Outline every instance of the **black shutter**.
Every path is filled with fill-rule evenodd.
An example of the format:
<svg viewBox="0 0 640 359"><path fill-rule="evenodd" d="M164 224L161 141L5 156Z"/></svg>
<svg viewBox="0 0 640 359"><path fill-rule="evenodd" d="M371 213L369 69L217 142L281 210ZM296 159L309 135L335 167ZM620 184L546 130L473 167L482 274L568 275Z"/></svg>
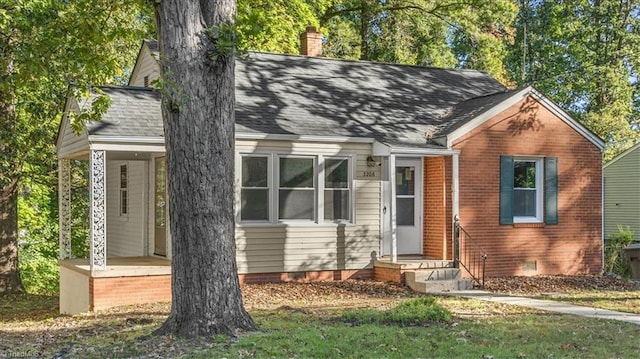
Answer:
<svg viewBox="0 0 640 359"><path fill-rule="evenodd" d="M555 157L547 157L545 160L544 172L545 178L544 188L545 194L545 200L544 207L545 211L544 216L546 224L558 224L558 205L557 201L558 189L558 176L557 165L558 159Z"/></svg>
<svg viewBox="0 0 640 359"><path fill-rule="evenodd" d="M512 209L513 203L514 165L513 156L500 156L500 224L513 224L513 211Z"/></svg>

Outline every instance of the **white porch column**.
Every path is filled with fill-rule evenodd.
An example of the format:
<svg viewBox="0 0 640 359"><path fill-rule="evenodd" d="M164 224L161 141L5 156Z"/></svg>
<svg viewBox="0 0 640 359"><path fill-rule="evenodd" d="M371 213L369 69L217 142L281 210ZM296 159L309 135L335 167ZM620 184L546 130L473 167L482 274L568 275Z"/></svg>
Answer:
<svg viewBox="0 0 640 359"><path fill-rule="evenodd" d="M59 259L67 259L71 257L71 198L70 163L70 159L58 159L58 176L59 210Z"/></svg>
<svg viewBox="0 0 640 359"><path fill-rule="evenodd" d="M452 211L453 219L457 217L459 213L459 153L452 154L452 182L453 180L452 187Z"/></svg>
<svg viewBox="0 0 640 359"><path fill-rule="evenodd" d="M457 236L458 230L455 226L458 224L459 216L459 153L454 153L452 156L452 220L453 246L453 259L457 265L459 258L460 245L459 244L459 239Z"/></svg>
<svg viewBox="0 0 640 359"><path fill-rule="evenodd" d="M389 159L389 167L388 165L390 188L390 197L389 207L391 223L391 262L396 264L398 255L397 244L397 232L396 203L396 178L395 174L396 170L396 157L394 154L390 154Z"/></svg>
<svg viewBox="0 0 640 359"><path fill-rule="evenodd" d="M104 150L91 150L90 157L89 171L90 183L90 228L89 232L90 240L90 270L102 270L106 269L106 154Z"/></svg>

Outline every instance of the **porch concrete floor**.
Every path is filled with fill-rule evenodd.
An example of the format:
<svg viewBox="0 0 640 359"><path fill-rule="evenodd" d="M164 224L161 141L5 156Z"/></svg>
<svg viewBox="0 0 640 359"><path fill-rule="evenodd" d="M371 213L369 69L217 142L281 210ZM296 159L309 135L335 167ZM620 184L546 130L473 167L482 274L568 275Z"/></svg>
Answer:
<svg viewBox="0 0 640 359"><path fill-rule="evenodd" d="M171 275L171 260L157 257L114 257L106 259L106 270L95 270L91 272L88 259L67 259L59 261L59 265L77 272L93 277L125 277L138 276L161 275Z"/></svg>
<svg viewBox="0 0 640 359"><path fill-rule="evenodd" d="M417 255L401 255L396 262L392 262L390 256L384 256L374 261L374 267L394 268L404 270L424 269L433 268L453 268L455 263L451 260L439 260L427 258Z"/></svg>

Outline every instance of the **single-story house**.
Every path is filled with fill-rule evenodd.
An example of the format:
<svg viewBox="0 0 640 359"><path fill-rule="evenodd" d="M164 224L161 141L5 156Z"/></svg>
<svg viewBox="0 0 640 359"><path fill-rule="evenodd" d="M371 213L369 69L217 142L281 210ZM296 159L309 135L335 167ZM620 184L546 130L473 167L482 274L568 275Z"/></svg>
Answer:
<svg viewBox="0 0 640 359"><path fill-rule="evenodd" d="M604 187L604 231L605 237L619 232L619 225L623 228L629 227L635 234L635 239L640 239L640 142L613 159L603 166Z"/></svg>
<svg viewBox="0 0 640 359"><path fill-rule="evenodd" d="M402 281L405 270L427 267L465 267L465 276L486 276L598 273L602 271L602 159L603 141L532 87L509 90L485 72L321 58L321 38L312 28L302 36L302 56L252 52L248 59L236 59L236 119L235 164L229 164L236 177L236 238L238 274L241 282L362 278ZM149 86L159 75L157 42L144 40L128 86L105 86L101 89L113 101L100 122L87 123L79 135L72 132L68 115L62 119L57 142L60 193L61 311L71 313L145 301L170 300L171 241L168 228L164 138L159 93ZM70 199L69 160L90 161L90 259L70 259ZM91 101L69 98L64 112L79 111Z"/></svg>

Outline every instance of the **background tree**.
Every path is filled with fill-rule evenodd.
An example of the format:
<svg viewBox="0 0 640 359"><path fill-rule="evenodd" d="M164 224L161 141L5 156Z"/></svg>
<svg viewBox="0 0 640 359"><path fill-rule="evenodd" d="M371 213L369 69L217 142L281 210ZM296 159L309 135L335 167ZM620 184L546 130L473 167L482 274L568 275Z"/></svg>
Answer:
<svg viewBox="0 0 640 359"><path fill-rule="evenodd" d="M553 1L521 0L521 8L516 24L516 40L511 48L507 63L515 81L520 85L531 84L549 96L562 107L569 110L572 115L606 141L605 161L610 159L640 139L638 116L640 108L638 101L638 74L640 63L640 2L628 0L607 0L589 1L585 0Z"/></svg>
<svg viewBox="0 0 640 359"><path fill-rule="evenodd" d="M485 0L460 1L456 0L344 0L335 2L320 15L321 26L327 29L326 55L330 56L396 63L424 65L428 66L473 68L487 71L497 78L504 81L508 78L502 61L506 54L505 41L512 39L512 26L517 10L516 4L510 0L489 1Z"/></svg>
<svg viewBox="0 0 640 359"><path fill-rule="evenodd" d="M234 162L235 88L235 43L236 29L234 25L235 0L200 1L196 0L164 0L155 3L161 63L162 110L165 134L169 203L169 215L172 249L172 302L170 316L157 333L162 334L170 333L188 337L218 334L236 335L238 330L255 330L255 324L244 308L238 280L235 251L234 188L234 172L228 168Z"/></svg>
<svg viewBox="0 0 640 359"><path fill-rule="evenodd" d="M121 0L83 0L69 1L47 0L0 0L0 293L17 292L22 291L18 265L18 207L19 189L24 178L30 178L29 184L52 185L55 172L55 136L62 106L70 84L74 84L80 92L90 83L101 84L112 82L114 74L122 74L125 65L138 48L140 38L149 32L148 22L138 3ZM52 190L47 196L56 194Z"/></svg>

